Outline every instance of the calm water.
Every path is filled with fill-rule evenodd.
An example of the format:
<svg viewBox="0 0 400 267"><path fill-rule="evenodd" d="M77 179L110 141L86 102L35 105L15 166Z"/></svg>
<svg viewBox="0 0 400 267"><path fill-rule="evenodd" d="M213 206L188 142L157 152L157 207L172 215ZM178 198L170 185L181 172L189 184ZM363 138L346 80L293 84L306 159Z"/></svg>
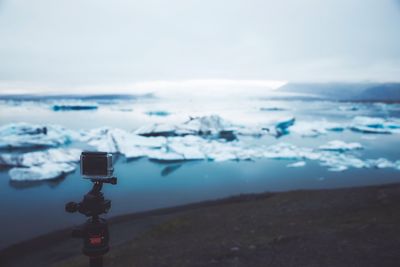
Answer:
<svg viewBox="0 0 400 267"><path fill-rule="evenodd" d="M104 185L105 197L112 199L112 208L107 217L132 212L172 206L204 200L220 198L236 194L270 191L280 191L296 189L345 187L400 182L400 171L393 169L352 169L342 172L330 172L316 162L307 162L307 166L300 168L287 168L286 164L294 162L287 160L268 160L215 162L201 161L164 164L153 162L147 159L128 160L119 155L115 163L115 174L119 179L118 186ZM89 129L107 125L132 130L146 123L159 122L175 122L185 120L189 115L218 114L232 122L252 124L268 121L276 115L295 115L297 121L323 118L331 121L340 122L348 120L357 115L388 117L398 117L400 109L395 105L390 106L371 104L362 105L356 110L349 111L350 104L329 102L271 101L252 100L225 103L215 102L190 102L178 105L171 101L147 100L140 102L124 102L117 105L101 106L99 110L93 111L53 112L46 103L25 103L21 105L0 104L0 126L11 122L50 123L60 124L68 128L77 129ZM32 182L20 183L10 182L7 169L1 169L0 174L0 209L2 214L0 224L0 248L19 241L85 221L84 216L79 214L67 214L64 210L65 203L72 200L79 201L91 186L90 182L81 178L78 170L62 179L45 182ZM280 137L279 142L287 142L302 146L314 148L331 140L340 139L348 142L353 141L362 143L365 149L359 152L365 158L375 158L384 157L390 160L400 160L399 135L371 135L374 139L365 139L363 134L347 131L340 133L333 132L314 138L306 138L294 135ZM167 117L147 116L145 111L166 110L172 113ZM272 144L278 141L274 137L266 136L253 142L263 144ZM276 112L260 112L260 107L277 107L286 109Z"/></svg>

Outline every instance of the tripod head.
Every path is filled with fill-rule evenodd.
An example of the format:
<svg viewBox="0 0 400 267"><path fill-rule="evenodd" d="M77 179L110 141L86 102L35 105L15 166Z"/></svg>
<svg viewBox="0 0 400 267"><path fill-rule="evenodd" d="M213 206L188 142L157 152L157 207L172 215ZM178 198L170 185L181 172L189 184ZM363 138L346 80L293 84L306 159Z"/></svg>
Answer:
<svg viewBox="0 0 400 267"><path fill-rule="evenodd" d="M91 179L93 186L92 190L87 193L84 197L82 201L78 203L72 202L67 203L65 208L67 212L73 213L78 212L86 216L95 218L104 213L107 213L111 206L111 201L104 199L103 193L101 191L103 184L106 183L113 184L113 185L117 184L117 180L116 176L111 178L103 179Z"/></svg>

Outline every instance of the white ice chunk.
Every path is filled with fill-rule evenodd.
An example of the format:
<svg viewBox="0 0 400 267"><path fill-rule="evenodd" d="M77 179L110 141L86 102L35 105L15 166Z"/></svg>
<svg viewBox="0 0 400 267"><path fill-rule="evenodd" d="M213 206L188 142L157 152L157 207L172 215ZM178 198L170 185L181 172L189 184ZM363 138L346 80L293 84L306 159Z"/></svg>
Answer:
<svg viewBox="0 0 400 267"><path fill-rule="evenodd" d="M58 163L65 163L78 162L80 159L80 155L83 150L77 149L65 149L59 148L61 149L50 149L45 151L31 152L20 155L20 165L29 167L30 166L36 166L45 164L49 162Z"/></svg>
<svg viewBox="0 0 400 267"><path fill-rule="evenodd" d="M59 102L53 104L52 109L55 111L68 111L87 110L94 110L98 108L98 104L94 102L73 100L75 101L57 101Z"/></svg>
<svg viewBox="0 0 400 267"><path fill-rule="evenodd" d="M93 146L99 151L104 151L112 153L119 153L123 154L128 158L133 158L145 156L145 151L149 148L159 148L166 144L166 137L145 137L122 130L123 129L114 128L102 127L104 128L95 129L90 131L85 138L89 145Z"/></svg>
<svg viewBox="0 0 400 267"><path fill-rule="evenodd" d="M320 120L322 121L300 121L295 124L291 129L291 132L300 135L304 137L316 137L320 135L323 135L328 133L328 131L343 131L344 127L341 125L337 123L331 122L329 122L325 120Z"/></svg>
<svg viewBox="0 0 400 267"><path fill-rule="evenodd" d="M34 147L55 147L61 145L66 144L72 141L77 135L77 133L60 126L56 125L37 125L25 123L12 123L0 127L0 148L11 148Z"/></svg>
<svg viewBox="0 0 400 267"><path fill-rule="evenodd" d="M20 159L18 155L8 154L0 154L0 166L16 166L20 165Z"/></svg>
<svg viewBox="0 0 400 267"><path fill-rule="evenodd" d="M367 160L367 163L371 166L369 167L378 168L396 168L396 162L393 162L388 160L384 158L380 158L376 159L371 159Z"/></svg>
<svg viewBox="0 0 400 267"><path fill-rule="evenodd" d="M326 166L330 168L327 170L334 171L342 171L346 170L351 167L356 168L368 168L369 164L362 160L352 155L340 153L338 152L322 152L318 160L322 166Z"/></svg>
<svg viewBox="0 0 400 267"><path fill-rule="evenodd" d="M197 117L191 118L187 121L180 124L175 125L165 124L155 124L138 128L134 133L139 135L148 136L164 136L168 137L173 136L198 135L203 136L215 136L218 138L222 136L217 136L229 132L233 132L237 127L228 122L217 115L211 115L209 116Z"/></svg>
<svg viewBox="0 0 400 267"><path fill-rule="evenodd" d="M293 117L283 117L274 121L272 126L268 126L264 128L268 133L274 136L279 137L285 135L289 133L289 128L293 126L295 123L295 118Z"/></svg>
<svg viewBox="0 0 400 267"><path fill-rule="evenodd" d="M76 167L75 164L65 163L59 163L49 162L39 166L25 167L20 167L12 168L9 172L12 181L38 181L58 178L62 176L67 173L74 171Z"/></svg>
<svg viewBox="0 0 400 267"><path fill-rule="evenodd" d="M350 128L352 130L358 132L374 134L383 134L400 133L400 120L393 118L383 119L385 118L371 117L359 116L355 117Z"/></svg>
<svg viewBox="0 0 400 267"><path fill-rule="evenodd" d="M339 105L338 110L343 111L358 111L361 107L362 106L352 105L346 105L344 106L340 106Z"/></svg>
<svg viewBox="0 0 400 267"><path fill-rule="evenodd" d="M22 154L17 156L13 155L14 160L9 165L17 166L9 170L9 174L12 180L19 181L25 180L28 181L53 179L57 178L64 174L74 171L76 167L75 163L79 161L81 152L81 149L63 149L50 149L45 151L31 152ZM2 154L0 159L7 158L7 155Z"/></svg>
<svg viewBox="0 0 400 267"><path fill-rule="evenodd" d="M299 162L295 162L287 165L287 167L296 168L300 167L304 167L306 164L306 162L304 161L297 161Z"/></svg>
<svg viewBox="0 0 400 267"><path fill-rule="evenodd" d="M353 150L358 150L363 148L361 144L356 142L347 143L340 140L334 140L330 141L326 144L319 147L319 149L323 150L332 151L336 151L343 152Z"/></svg>
<svg viewBox="0 0 400 267"><path fill-rule="evenodd" d="M235 127L229 122L217 115L209 115L211 116L196 117L192 118L184 123L178 127L185 132L190 132L194 134L207 135L214 135L218 134L223 131L227 131L234 130Z"/></svg>
<svg viewBox="0 0 400 267"><path fill-rule="evenodd" d="M176 153L174 152L168 151L164 149L160 149L156 150L152 150L148 152L148 158L151 159L161 161L181 161L185 160L184 156L181 154Z"/></svg>
<svg viewBox="0 0 400 267"><path fill-rule="evenodd" d="M156 123L156 124L149 125L143 126L136 130L134 133L138 135L147 136L174 136L177 129L177 127L173 125Z"/></svg>
<svg viewBox="0 0 400 267"><path fill-rule="evenodd" d="M308 148L301 148L291 144L285 143L279 143L275 145L273 145L268 147L264 149L263 157L267 158L276 159L289 159L293 160L312 159L316 159L319 157L318 153L314 152L312 149Z"/></svg>
<svg viewBox="0 0 400 267"><path fill-rule="evenodd" d="M79 161L82 150L73 148L68 149L66 148L54 148L43 151L32 152L24 153L19 155L13 154L0 154L0 165L11 166L30 167L35 166L39 166L45 164L49 162L58 163L70 163Z"/></svg>
<svg viewBox="0 0 400 267"><path fill-rule="evenodd" d="M245 148L241 148L237 146L235 146L229 143L223 143L216 141L213 141L209 142L203 146L203 152L204 150L207 158L207 159L217 161L238 160L238 155L239 153L243 153L245 152ZM241 159L245 159L247 158L243 158Z"/></svg>
<svg viewBox="0 0 400 267"><path fill-rule="evenodd" d="M171 152L174 153L182 155L184 159L189 160L203 159L205 158L205 154L201 151L202 145L205 141L205 140L195 136L187 136L183 137L169 138L167 143L166 145L166 149Z"/></svg>

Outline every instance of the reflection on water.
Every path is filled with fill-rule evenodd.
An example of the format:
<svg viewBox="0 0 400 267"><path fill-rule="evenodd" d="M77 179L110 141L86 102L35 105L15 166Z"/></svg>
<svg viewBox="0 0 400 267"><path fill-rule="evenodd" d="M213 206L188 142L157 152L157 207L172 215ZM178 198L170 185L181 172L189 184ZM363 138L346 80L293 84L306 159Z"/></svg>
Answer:
<svg viewBox="0 0 400 267"><path fill-rule="evenodd" d="M57 188L65 179L68 175L66 174L63 175L57 178L51 180L35 181L17 181L9 180L9 185L14 188L17 189L28 189L34 187L43 186L47 186L50 188Z"/></svg>
<svg viewBox="0 0 400 267"><path fill-rule="evenodd" d="M182 164L172 164L174 165L169 165L162 170L161 172L161 176L167 176L174 172L181 167L182 167Z"/></svg>

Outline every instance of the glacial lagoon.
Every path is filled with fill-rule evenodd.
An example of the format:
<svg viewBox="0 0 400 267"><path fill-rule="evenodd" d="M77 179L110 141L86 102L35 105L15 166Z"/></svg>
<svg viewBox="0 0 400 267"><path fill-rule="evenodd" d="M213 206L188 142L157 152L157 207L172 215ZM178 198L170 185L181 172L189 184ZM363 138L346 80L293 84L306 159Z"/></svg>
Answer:
<svg viewBox="0 0 400 267"><path fill-rule="evenodd" d="M78 201L91 187L90 181L80 178L76 156L63 157L65 151L88 149L115 152L115 175L120 179L117 186L104 186L105 197L112 199L112 208L107 217L128 213L219 198L237 194L317 188L330 188L391 183L400 181L400 104L339 102L323 100L301 100L294 98L276 99L260 98L230 99L226 101L208 99L187 101L146 97L135 99L111 99L107 101L85 101L52 99L48 100L3 100L0 104L0 140L2 165L0 172L0 208L2 212L0 248L28 238L83 222L84 218L80 215L69 215L64 210L64 203L73 200ZM36 132L40 147L33 143L27 144L24 129L39 131L45 127L46 135ZM17 136L10 129L20 131Z"/></svg>

